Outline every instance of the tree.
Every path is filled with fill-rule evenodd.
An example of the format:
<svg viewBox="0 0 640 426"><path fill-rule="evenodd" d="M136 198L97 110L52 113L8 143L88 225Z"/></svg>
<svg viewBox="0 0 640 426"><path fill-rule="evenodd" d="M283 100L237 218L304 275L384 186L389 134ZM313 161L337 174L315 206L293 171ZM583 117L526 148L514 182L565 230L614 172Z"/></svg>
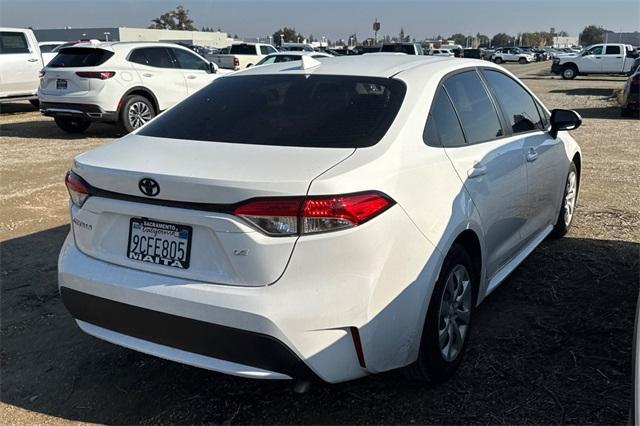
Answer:
<svg viewBox="0 0 640 426"><path fill-rule="evenodd" d="M594 44L601 43L604 41L604 35L606 30L602 27L598 27L594 25L589 25L583 29L579 36L580 44L586 46Z"/></svg>
<svg viewBox="0 0 640 426"><path fill-rule="evenodd" d="M465 35L460 33L457 33L450 36L449 40L454 42L452 43L455 44L463 46L466 46L466 41L467 37Z"/></svg>
<svg viewBox="0 0 640 426"><path fill-rule="evenodd" d="M567 31L562 30L558 32L558 36L561 37L568 37L569 35Z"/></svg>
<svg viewBox="0 0 640 426"><path fill-rule="evenodd" d="M511 36L507 34L503 33L499 33L495 35L494 35L491 41L492 46L496 47L500 47L512 45L513 43L514 38Z"/></svg>
<svg viewBox="0 0 640 426"><path fill-rule="evenodd" d="M283 27L285 28L280 29L273 33L273 39L276 45L279 46L281 45L281 42L298 42L298 38L304 39L304 35L297 33L294 28Z"/></svg>
<svg viewBox="0 0 640 426"><path fill-rule="evenodd" d="M526 32L521 34L521 45L525 46L540 47L546 44L546 38L545 33L536 32L532 33L530 32Z"/></svg>
<svg viewBox="0 0 640 426"><path fill-rule="evenodd" d="M405 37L405 35L403 27L402 26L399 34L399 41L402 42L404 41Z"/></svg>
<svg viewBox="0 0 640 426"><path fill-rule="evenodd" d="M151 20L154 23L148 27L154 29L181 30L196 31L196 29L193 24L193 20L188 16L189 11L180 5L175 10L166 12L159 17Z"/></svg>

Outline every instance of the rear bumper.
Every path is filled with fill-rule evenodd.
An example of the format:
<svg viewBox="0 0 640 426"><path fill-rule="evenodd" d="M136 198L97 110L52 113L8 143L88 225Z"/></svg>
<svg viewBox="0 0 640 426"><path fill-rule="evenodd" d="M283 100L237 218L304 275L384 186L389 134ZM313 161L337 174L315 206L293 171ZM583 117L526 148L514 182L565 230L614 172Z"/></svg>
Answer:
<svg viewBox="0 0 640 426"><path fill-rule="evenodd" d="M77 248L72 231L63 245L58 264L59 284L64 302L82 330L113 343L164 358L229 374L255 378L285 379L318 377L323 381L335 383L407 365L416 358L429 298L442 261L441 253L422 236L400 207L393 207L375 219L356 228L338 233L313 235L299 239L284 274L271 286L250 287L214 284L116 265L86 255Z"/></svg>
<svg viewBox="0 0 640 426"><path fill-rule="evenodd" d="M117 112L113 111L105 111L100 106L91 104L70 103L52 102L40 102L40 110L43 115L53 117L59 116L70 117L74 117L86 119L93 121L112 122L117 122Z"/></svg>

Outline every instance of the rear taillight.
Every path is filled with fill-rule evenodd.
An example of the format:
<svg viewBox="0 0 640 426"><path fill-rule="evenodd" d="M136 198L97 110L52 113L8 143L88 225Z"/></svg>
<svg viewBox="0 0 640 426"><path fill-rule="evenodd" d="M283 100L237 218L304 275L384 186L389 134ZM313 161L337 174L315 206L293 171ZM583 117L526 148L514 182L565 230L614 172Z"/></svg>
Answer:
<svg viewBox="0 0 640 426"><path fill-rule="evenodd" d="M45 75L45 70L43 69L42 68L39 72L39 78L43 78Z"/></svg>
<svg viewBox="0 0 640 426"><path fill-rule="evenodd" d="M633 77L630 82L630 86L640 86L640 74Z"/></svg>
<svg viewBox="0 0 640 426"><path fill-rule="evenodd" d="M395 203L386 195L376 192L341 195L280 198L271 198L250 200L234 209L234 214L243 218L268 235L279 236L311 234L334 231L358 226L383 212Z"/></svg>
<svg viewBox="0 0 640 426"><path fill-rule="evenodd" d="M80 72L76 72L76 75L83 78L91 78L105 80L111 78L115 75L115 71L82 71Z"/></svg>
<svg viewBox="0 0 640 426"><path fill-rule="evenodd" d="M77 207L82 207L82 206L90 195L91 195L91 191L89 186L82 178L72 171L68 171L65 177L65 183L72 201Z"/></svg>
<svg viewBox="0 0 640 426"><path fill-rule="evenodd" d="M240 62L238 58L236 57L235 56L233 60L234 66L234 67L238 67L240 66Z"/></svg>

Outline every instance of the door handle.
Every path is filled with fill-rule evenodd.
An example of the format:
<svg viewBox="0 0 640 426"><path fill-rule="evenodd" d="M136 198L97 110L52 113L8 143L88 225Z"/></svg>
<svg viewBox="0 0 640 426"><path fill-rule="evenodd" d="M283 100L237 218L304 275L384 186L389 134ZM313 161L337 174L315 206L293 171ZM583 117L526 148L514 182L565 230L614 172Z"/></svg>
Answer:
<svg viewBox="0 0 640 426"><path fill-rule="evenodd" d="M142 75L145 77L151 77L154 75L150 73L143 73Z"/></svg>
<svg viewBox="0 0 640 426"><path fill-rule="evenodd" d="M37 62L40 60L36 58L31 58L26 61L31 62Z"/></svg>
<svg viewBox="0 0 640 426"><path fill-rule="evenodd" d="M623 57L619 56L615 58L620 59Z"/></svg>
<svg viewBox="0 0 640 426"><path fill-rule="evenodd" d="M195 79L198 78L194 75L187 75L186 78L189 79Z"/></svg>
<svg viewBox="0 0 640 426"><path fill-rule="evenodd" d="M486 174L487 172L487 167L479 163L475 163L477 164L474 164L473 168L468 170L467 174L469 179L470 178L474 178L482 176Z"/></svg>
<svg viewBox="0 0 640 426"><path fill-rule="evenodd" d="M537 151L533 148L531 148L528 153L526 157L527 162L533 162L537 160L538 159L538 155Z"/></svg>

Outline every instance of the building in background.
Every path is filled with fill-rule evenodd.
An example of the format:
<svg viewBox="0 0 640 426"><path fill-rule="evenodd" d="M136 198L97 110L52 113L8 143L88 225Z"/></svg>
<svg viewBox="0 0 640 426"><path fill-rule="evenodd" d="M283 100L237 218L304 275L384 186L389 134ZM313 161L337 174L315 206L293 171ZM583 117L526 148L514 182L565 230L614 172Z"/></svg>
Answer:
<svg viewBox="0 0 640 426"><path fill-rule="evenodd" d="M85 39L96 39L106 41L152 41L175 42L190 45L197 45L218 48L222 48L230 45L234 40L228 37L227 33L223 32L207 32L153 29L122 27L115 27L111 28L74 28L52 29L33 29L34 33L38 41L69 41Z"/></svg>
<svg viewBox="0 0 640 426"><path fill-rule="evenodd" d="M569 36L563 37L555 36L557 37L553 37L553 48L567 48L580 45L579 44L579 42L578 37L574 36Z"/></svg>
<svg viewBox="0 0 640 426"><path fill-rule="evenodd" d="M604 35L604 41L610 43L614 43L629 44L635 47L640 47L640 32L637 31L633 32L620 32L606 31Z"/></svg>

